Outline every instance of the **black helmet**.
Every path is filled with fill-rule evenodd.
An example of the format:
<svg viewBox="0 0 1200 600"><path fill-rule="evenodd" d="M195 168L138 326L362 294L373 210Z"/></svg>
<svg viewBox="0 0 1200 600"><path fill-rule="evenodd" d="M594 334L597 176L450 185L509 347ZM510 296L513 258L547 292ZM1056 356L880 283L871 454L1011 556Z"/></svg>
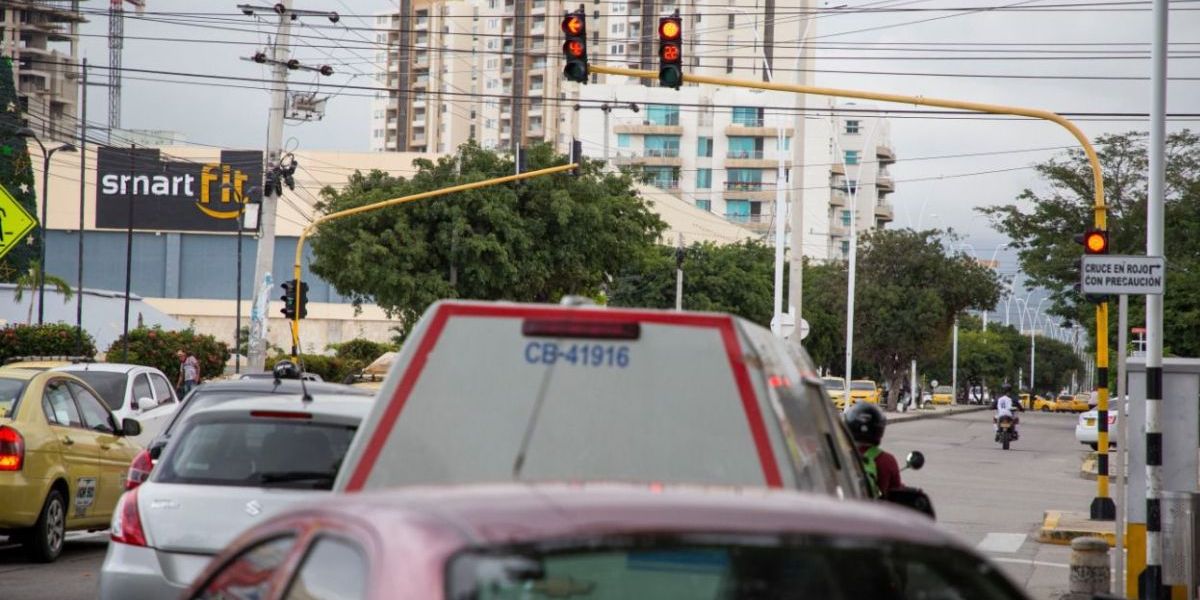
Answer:
<svg viewBox="0 0 1200 600"><path fill-rule="evenodd" d="M886 416L875 404L864 402L858 402L846 410L843 416L844 421L853 439L857 442L866 444L877 445L881 442L886 426Z"/></svg>
<svg viewBox="0 0 1200 600"><path fill-rule="evenodd" d="M300 369L290 360L285 359L277 361L273 368L273 374L276 379L300 379L301 375Z"/></svg>
<svg viewBox="0 0 1200 600"><path fill-rule="evenodd" d="M1002 387L1002 393L1006 395L1011 394L1013 391L1013 386L1009 383L1005 383Z"/></svg>

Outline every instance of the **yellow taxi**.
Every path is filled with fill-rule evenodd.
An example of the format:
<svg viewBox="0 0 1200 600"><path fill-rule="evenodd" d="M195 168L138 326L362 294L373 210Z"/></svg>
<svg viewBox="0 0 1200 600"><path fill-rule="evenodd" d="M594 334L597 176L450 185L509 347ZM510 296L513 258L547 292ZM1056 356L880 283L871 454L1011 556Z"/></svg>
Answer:
<svg viewBox="0 0 1200 600"><path fill-rule="evenodd" d="M949 405L954 403L954 395L952 386L937 386L934 389L930 397L931 402L936 405Z"/></svg>
<svg viewBox="0 0 1200 600"><path fill-rule="evenodd" d="M1074 396L1067 394L1060 394L1055 401L1055 410L1059 412L1087 412L1090 408L1088 401L1089 395L1083 394Z"/></svg>
<svg viewBox="0 0 1200 600"><path fill-rule="evenodd" d="M13 357L4 362L2 368L6 369L15 368L40 371L58 368L81 362L91 362L91 358L86 358L66 356L21 356L19 357Z"/></svg>
<svg viewBox="0 0 1200 600"><path fill-rule="evenodd" d="M1039 395L1033 397L1032 405L1029 404L1030 395L1024 392L1021 396L1023 406L1034 411L1045 412L1052 412L1056 410L1056 401L1051 398L1046 398Z"/></svg>
<svg viewBox="0 0 1200 600"><path fill-rule="evenodd" d="M66 530L100 530L108 527L116 501L123 492L127 469L140 448L128 437L140 434L140 425L130 418L118 425L97 393L82 380L65 372L0 367L0 499L0 530L11 532L10 536L23 544L31 560L50 563L61 554Z"/></svg>
<svg viewBox="0 0 1200 600"><path fill-rule="evenodd" d="M861 402L866 402L876 404L880 404L880 392L874 381L870 380L852 380L850 386L850 396L854 403Z"/></svg>
<svg viewBox="0 0 1200 600"><path fill-rule="evenodd" d="M841 409L845 409L845 382L844 378L838 377L824 377L823 380L826 391L832 401L837 408Z"/></svg>

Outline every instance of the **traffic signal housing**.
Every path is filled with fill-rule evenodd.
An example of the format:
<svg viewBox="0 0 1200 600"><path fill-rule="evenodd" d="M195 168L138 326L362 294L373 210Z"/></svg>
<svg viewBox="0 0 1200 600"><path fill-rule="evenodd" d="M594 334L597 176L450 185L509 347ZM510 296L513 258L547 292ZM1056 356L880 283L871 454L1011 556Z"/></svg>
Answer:
<svg viewBox="0 0 1200 600"><path fill-rule="evenodd" d="M1109 255L1109 233L1105 230L1094 228L1088 228L1083 233L1074 235L1074 241L1082 246L1085 255ZM1084 273L1083 258L1075 260L1080 282L1074 285L1076 292L1082 294L1087 302L1094 304L1104 303L1109 299L1107 295L1083 294L1082 289L1082 284Z"/></svg>
<svg viewBox="0 0 1200 600"><path fill-rule="evenodd" d="M299 281L298 294L296 301L296 309L298 313L298 319L304 319L307 315L307 309L309 284L304 281Z"/></svg>
<svg viewBox="0 0 1200 600"><path fill-rule="evenodd" d="M281 284L283 292L281 299L283 303L281 310L282 315L289 320L295 319L295 314L297 295L296 293L297 289L294 281L286 281Z"/></svg>
<svg viewBox="0 0 1200 600"><path fill-rule="evenodd" d="M659 80L660 86L679 89L683 83L682 62L682 20L676 11L674 15L660 18L658 27L659 39L659 55L660 59Z"/></svg>
<svg viewBox="0 0 1200 600"><path fill-rule="evenodd" d="M586 84L589 72L587 55L586 26L586 18L584 10L581 8L575 11L567 13L563 18L561 26L565 39L563 46L564 64L564 77L569 81Z"/></svg>

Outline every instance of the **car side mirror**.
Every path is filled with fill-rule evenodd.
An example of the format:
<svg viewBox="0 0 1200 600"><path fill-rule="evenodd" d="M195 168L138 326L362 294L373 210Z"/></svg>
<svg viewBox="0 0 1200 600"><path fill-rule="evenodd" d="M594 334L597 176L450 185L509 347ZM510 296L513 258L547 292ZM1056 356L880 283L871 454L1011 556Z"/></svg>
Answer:
<svg viewBox="0 0 1200 600"><path fill-rule="evenodd" d="M914 470L920 470L925 463L925 456L919 451L911 451L906 458L906 462L909 467Z"/></svg>
<svg viewBox="0 0 1200 600"><path fill-rule="evenodd" d="M142 431L140 423L135 419L126 417L122 420L121 429L121 435L131 437L139 435Z"/></svg>

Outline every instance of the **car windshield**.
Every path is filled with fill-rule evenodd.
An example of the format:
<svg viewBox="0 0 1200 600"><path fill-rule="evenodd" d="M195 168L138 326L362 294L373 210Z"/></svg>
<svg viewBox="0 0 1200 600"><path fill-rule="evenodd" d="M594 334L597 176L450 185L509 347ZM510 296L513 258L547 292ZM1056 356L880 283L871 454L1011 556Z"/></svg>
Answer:
<svg viewBox="0 0 1200 600"><path fill-rule="evenodd" d="M123 407L124 403L128 377L127 373L84 370L73 370L69 373L82 379L96 391L111 410L117 410Z"/></svg>
<svg viewBox="0 0 1200 600"><path fill-rule="evenodd" d="M825 378L823 380L825 388L831 390L844 390L844 380L839 378Z"/></svg>
<svg viewBox="0 0 1200 600"><path fill-rule="evenodd" d="M874 382L868 381L852 381L851 386L851 390L868 391L875 391L876 389Z"/></svg>
<svg viewBox="0 0 1200 600"><path fill-rule="evenodd" d="M950 394L953 392L953 388L950 386L939 386L935 388L934 393L939 394Z"/></svg>
<svg viewBox="0 0 1200 600"><path fill-rule="evenodd" d="M1023 598L992 566L952 549L877 541L852 539L825 540L803 539L780 543L736 540L726 543L652 545L622 544L623 548L597 544L582 548L540 552L537 548L502 551L471 551L457 556L448 564L449 597L494 600L541 598L613 599L643 597L666 599L703 599L722 600L803 598L942 599L1003 600Z"/></svg>
<svg viewBox="0 0 1200 600"><path fill-rule="evenodd" d="M233 420L197 423L183 430L181 439L172 442L172 449L155 476L156 482L233 486L276 487L327 490L331 488L356 428L352 426L331 424L318 424L305 420L290 421L276 419L252 418L248 420Z"/></svg>
<svg viewBox="0 0 1200 600"><path fill-rule="evenodd" d="M16 405L27 382L21 379L5 378L0 378L0 417L12 418Z"/></svg>

